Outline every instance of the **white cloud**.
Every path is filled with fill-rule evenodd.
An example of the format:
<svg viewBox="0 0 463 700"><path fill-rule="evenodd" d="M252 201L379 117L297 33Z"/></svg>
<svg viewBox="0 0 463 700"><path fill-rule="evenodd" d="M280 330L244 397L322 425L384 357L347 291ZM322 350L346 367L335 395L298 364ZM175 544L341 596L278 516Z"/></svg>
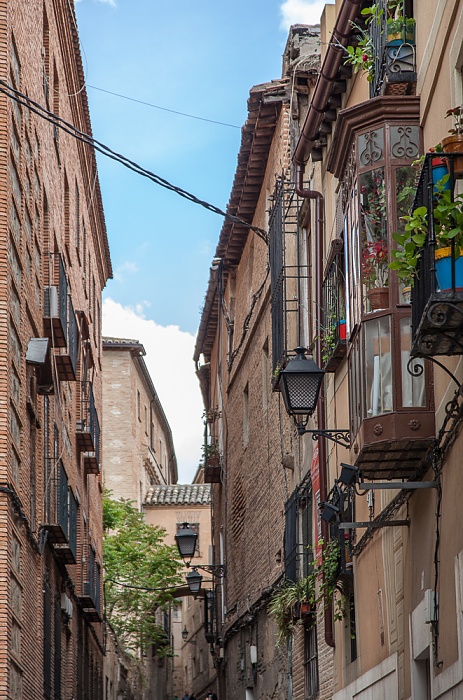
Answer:
<svg viewBox="0 0 463 700"><path fill-rule="evenodd" d="M116 3L115 0L96 0L99 2L103 4L105 4L109 5L113 7L116 7Z"/></svg>
<svg viewBox="0 0 463 700"><path fill-rule="evenodd" d="M134 274L138 271L138 267L136 262L127 261L122 264L118 266L114 272L114 279L119 282L125 282L125 273L130 274Z"/></svg>
<svg viewBox="0 0 463 700"><path fill-rule="evenodd" d="M323 9L327 0L285 0L280 7L281 19L280 27L287 31L292 24L307 24L311 25L319 23Z"/></svg>
<svg viewBox="0 0 463 700"><path fill-rule="evenodd" d="M195 337L173 325L165 327L142 317L129 307L124 307L110 298L106 298L103 304L103 334L107 336L135 339L142 343L146 351L145 361L173 433L174 445L178 463L179 483L190 483L194 477L200 458L203 433L202 413L203 407L198 381L196 377L193 360Z"/></svg>

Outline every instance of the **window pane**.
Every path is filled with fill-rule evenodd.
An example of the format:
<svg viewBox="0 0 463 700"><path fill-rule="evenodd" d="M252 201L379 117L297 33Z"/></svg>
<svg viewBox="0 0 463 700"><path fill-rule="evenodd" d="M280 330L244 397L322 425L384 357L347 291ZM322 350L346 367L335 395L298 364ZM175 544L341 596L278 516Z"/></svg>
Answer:
<svg viewBox="0 0 463 700"><path fill-rule="evenodd" d="M401 318L400 323L401 364L402 392L402 407L425 407L426 403L425 388L425 376L423 359L414 358L412 365L414 367L420 366L423 370L421 375L417 376L412 376L408 371L407 366L410 358L411 336L411 318Z"/></svg>
<svg viewBox="0 0 463 700"><path fill-rule="evenodd" d="M405 166L396 168L396 201L397 219L394 230L403 233L405 224L401 217L408 214L412 206L415 190L415 184L417 175L416 168L411 166ZM410 287L399 280L399 303L410 303ZM403 292L405 286L405 294Z"/></svg>
<svg viewBox="0 0 463 700"><path fill-rule="evenodd" d="M388 297L387 292L384 300L375 302L370 300L370 290L382 289L388 286L388 250L386 226L386 193L383 167L369 171L360 176L359 190L360 210L361 242L361 262L362 282L364 286L367 298L366 307L367 312L379 308L388 308Z"/></svg>
<svg viewBox="0 0 463 700"><path fill-rule="evenodd" d="M392 390L391 343L390 316L385 316L365 323L366 400L367 408L367 418L389 412L393 410Z"/></svg>

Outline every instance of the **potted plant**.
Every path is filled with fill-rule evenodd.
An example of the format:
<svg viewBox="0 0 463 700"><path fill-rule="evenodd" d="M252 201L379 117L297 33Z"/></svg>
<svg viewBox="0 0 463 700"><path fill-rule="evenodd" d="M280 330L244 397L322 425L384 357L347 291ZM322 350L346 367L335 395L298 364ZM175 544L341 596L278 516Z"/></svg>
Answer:
<svg viewBox="0 0 463 700"><path fill-rule="evenodd" d="M389 304L388 279L388 251L386 239L379 239L381 240L365 241L364 243L361 255L361 259L362 279L366 289L366 293L369 300L371 310L375 310L387 308Z"/></svg>
<svg viewBox="0 0 463 700"><path fill-rule="evenodd" d="M442 139L442 148L445 153L463 153L463 105L460 105L447 111L446 118L450 116L453 120L453 127L449 131L450 136ZM453 162L454 178L463 178L463 156L460 158L455 158Z"/></svg>
<svg viewBox="0 0 463 700"><path fill-rule="evenodd" d="M310 573L305 577L295 582L285 580L273 594L268 605L268 611L271 618L276 622L278 629L277 643L280 644L291 636L296 626L305 620L316 611L317 605L321 603L325 607L333 604L333 616L335 620L340 620L348 616L349 612L348 601L340 589L339 581L341 556L339 540L332 540L324 547L324 543L321 539L319 543L323 548L323 552L320 560L315 559L309 563Z"/></svg>
<svg viewBox="0 0 463 700"><path fill-rule="evenodd" d="M386 23L387 41L388 45L397 45L404 42L415 44L415 19L405 17L404 14L403 0L390 0L387 5L387 19Z"/></svg>
<svg viewBox="0 0 463 700"><path fill-rule="evenodd" d="M451 252L453 243L455 254L455 269L456 279L455 286L459 288L463 286L463 194L457 194L452 202L451 190L445 188L449 178L448 174L436 183L436 202L433 211L436 244L435 248L436 272L438 287L441 291L450 289L452 285L451 280ZM417 274L418 262L427 239L429 223L428 218L428 210L424 205L413 210L410 215L401 217L405 222L404 233L394 233L393 238L398 245L397 249L392 251L392 261L389 266L391 270L395 270L400 280L405 284L414 285L414 281Z"/></svg>

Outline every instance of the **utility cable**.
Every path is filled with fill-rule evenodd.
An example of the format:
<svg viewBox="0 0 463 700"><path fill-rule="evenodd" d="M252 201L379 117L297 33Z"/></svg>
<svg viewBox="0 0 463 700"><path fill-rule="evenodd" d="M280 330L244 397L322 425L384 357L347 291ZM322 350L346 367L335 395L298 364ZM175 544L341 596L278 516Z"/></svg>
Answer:
<svg viewBox="0 0 463 700"><path fill-rule="evenodd" d="M190 118L218 125L220 125L236 129L240 129L239 126L190 114L164 107L151 103L134 98L111 91L102 88L87 84L86 87L130 101L147 106L163 111Z"/></svg>
<svg viewBox="0 0 463 700"><path fill-rule="evenodd" d="M230 214L183 189L174 185L168 181L111 149L106 145L81 131L54 113L47 110L24 94L16 90L4 81L0 79L0 92L14 100L18 103L75 138L90 146L95 150L123 165L138 174L152 181L156 184L175 193L191 202L199 205L206 209L223 217L230 222L244 227L256 233L264 242L268 245L268 235L266 231L247 222L236 216Z"/></svg>

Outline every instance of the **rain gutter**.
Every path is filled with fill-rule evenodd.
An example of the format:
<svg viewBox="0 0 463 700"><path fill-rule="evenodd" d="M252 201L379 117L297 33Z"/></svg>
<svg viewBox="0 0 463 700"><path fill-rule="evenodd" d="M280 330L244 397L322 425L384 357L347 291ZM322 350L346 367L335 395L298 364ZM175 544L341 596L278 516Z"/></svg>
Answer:
<svg viewBox="0 0 463 700"><path fill-rule="evenodd" d="M318 364L322 362L321 341L318 329L321 329L324 232L324 198L322 193L316 190L305 189L303 182L305 164L310 154L321 124L331 93L345 54L344 47L348 44L352 31L352 23L358 15L363 0L344 0L340 8L319 76L313 94L299 140L292 159L296 169L296 193L302 198L315 200L315 253L316 323L317 328L316 355ZM326 438L319 438L320 490L320 501L325 501L327 497L327 467ZM332 604L325 609L325 641L328 646L335 647ZM318 428L322 430L326 428L324 387L319 394L317 410ZM328 524L322 520L322 537L326 543L329 538Z"/></svg>

